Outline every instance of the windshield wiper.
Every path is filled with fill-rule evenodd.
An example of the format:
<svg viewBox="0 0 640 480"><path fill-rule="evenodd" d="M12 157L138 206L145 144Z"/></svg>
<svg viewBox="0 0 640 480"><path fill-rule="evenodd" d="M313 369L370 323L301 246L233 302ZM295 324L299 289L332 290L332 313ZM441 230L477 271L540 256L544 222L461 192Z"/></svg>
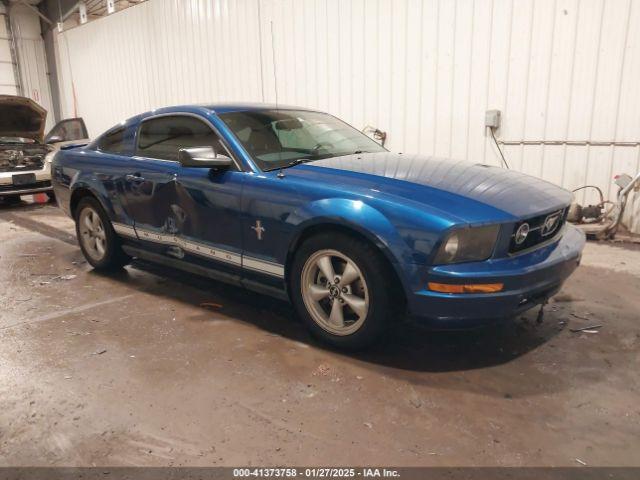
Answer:
<svg viewBox="0 0 640 480"><path fill-rule="evenodd" d="M297 158L285 165L264 170L265 171L272 171L279 170L295 166L315 160L326 158L330 158L355 154L372 153L365 150L357 150L351 153L345 153L340 155L318 156L317 158L311 157L301 158Z"/></svg>
<svg viewBox="0 0 640 480"><path fill-rule="evenodd" d="M285 165L268 169L264 171L270 171L279 170L295 166L304 163L308 161L308 159L302 158L297 158Z"/></svg>

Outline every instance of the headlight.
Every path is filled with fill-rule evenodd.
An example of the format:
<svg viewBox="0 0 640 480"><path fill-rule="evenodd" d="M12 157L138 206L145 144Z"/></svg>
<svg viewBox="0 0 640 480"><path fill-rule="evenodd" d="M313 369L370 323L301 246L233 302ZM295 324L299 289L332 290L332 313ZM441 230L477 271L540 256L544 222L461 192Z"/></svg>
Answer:
<svg viewBox="0 0 640 480"><path fill-rule="evenodd" d="M490 257L494 248L500 227L496 225L483 227L465 228L452 231L441 245L434 260L434 264L445 264L477 261L481 261Z"/></svg>

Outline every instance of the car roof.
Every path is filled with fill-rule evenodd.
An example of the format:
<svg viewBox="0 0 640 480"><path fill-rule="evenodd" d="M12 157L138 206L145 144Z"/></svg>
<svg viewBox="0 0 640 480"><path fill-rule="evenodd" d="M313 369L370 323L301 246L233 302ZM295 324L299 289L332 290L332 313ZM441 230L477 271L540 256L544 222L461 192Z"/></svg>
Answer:
<svg viewBox="0 0 640 480"><path fill-rule="evenodd" d="M198 110L205 109L215 114L220 114L232 112L271 110L291 110L314 111L319 111L311 108L286 105L279 105L267 103L218 103L214 104L191 104L177 105L158 108L132 117L128 120L139 120L153 115L162 114L188 112L196 113Z"/></svg>
<svg viewBox="0 0 640 480"><path fill-rule="evenodd" d="M315 111L314 109L304 107L285 105L281 105L266 103L219 103L217 104L204 104L198 106L208 109L215 113L223 113L245 111L272 110L292 110Z"/></svg>
<svg viewBox="0 0 640 480"><path fill-rule="evenodd" d="M169 106L159 108L130 117L124 120L108 129L96 138L92 144L93 146L100 138L109 133L123 127L127 128L133 125L136 125L145 119L157 115L163 115L175 113L202 113L202 109L207 110L214 114L220 114L232 112L254 111L267 110L296 110L321 112L323 111L305 107L254 102L255 103L247 102L243 103L187 104Z"/></svg>

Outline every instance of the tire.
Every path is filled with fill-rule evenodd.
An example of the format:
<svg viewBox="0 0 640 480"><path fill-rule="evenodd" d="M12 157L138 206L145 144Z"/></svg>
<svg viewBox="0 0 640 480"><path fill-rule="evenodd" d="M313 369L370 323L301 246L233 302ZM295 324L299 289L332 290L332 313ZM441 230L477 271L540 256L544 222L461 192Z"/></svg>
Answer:
<svg viewBox="0 0 640 480"><path fill-rule="evenodd" d="M108 216L98 201L92 197L83 197L77 206L75 215L76 225L76 233L79 245L86 260L97 270L106 271L120 269L130 261L130 257L125 254L121 247L121 242L114 230Z"/></svg>
<svg viewBox="0 0 640 480"><path fill-rule="evenodd" d="M382 254L370 244L345 234L332 232L313 236L302 244L294 257L290 273L291 299L297 311L314 336L335 347L351 350L364 348L376 342L394 318L398 317L402 310L398 307L405 304L400 288L389 288L389 282L396 278ZM327 275L334 271L334 279L327 283ZM349 276L349 283L345 285L344 276Z"/></svg>

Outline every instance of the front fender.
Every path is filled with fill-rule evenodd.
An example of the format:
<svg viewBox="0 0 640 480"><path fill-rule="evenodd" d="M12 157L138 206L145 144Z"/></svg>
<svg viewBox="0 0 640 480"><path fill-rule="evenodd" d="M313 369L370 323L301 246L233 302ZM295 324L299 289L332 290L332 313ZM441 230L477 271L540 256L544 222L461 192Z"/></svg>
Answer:
<svg viewBox="0 0 640 480"><path fill-rule="evenodd" d="M392 222L386 215L377 209L359 200L340 198L332 198L313 201L295 211L289 218L288 222L294 225L294 230L291 245L296 245L301 236L310 228L321 225L345 227L357 232L380 248L384 255L389 260L405 288L410 288L415 283L415 279L423 269L425 255L416 249L414 239L401 233L404 229L403 224L398 228L396 221Z"/></svg>
<svg viewBox="0 0 640 480"><path fill-rule="evenodd" d="M393 261L403 263L408 260L409 251L393 226L381 212L359 200L340 198L315 200L296 210L289 218L289 222L295 225L294 234L294 243L304 231L310 227L321 224L334 224L354 229L381 248L395 253Z"/></svg>

